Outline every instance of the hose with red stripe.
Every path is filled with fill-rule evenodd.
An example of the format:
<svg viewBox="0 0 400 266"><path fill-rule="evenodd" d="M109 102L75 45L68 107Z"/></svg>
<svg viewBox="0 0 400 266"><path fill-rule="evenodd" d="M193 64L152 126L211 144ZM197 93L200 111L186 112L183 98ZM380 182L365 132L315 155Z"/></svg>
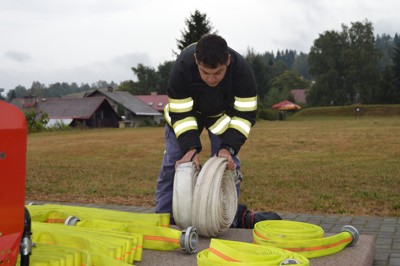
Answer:
<svg viewBox="0 0 400 266"><path fill-rule="evenodd" d="M189 227L182 231L174 229L169 227L169 214L153 214L135 213L86 207L48 204L42 205L31 205L27 206L31 214L33 221L45 223L63 223L66 225L76 225L79 227L94 228L104 230L125 232L139 234L143 235L143 248L158 250L173 250L181 248L187 253L192 254L196 252L198 239L197 231L194 227Z"/></svg>
<svg viewBox="0 0 400 266"><path fill-rule="evenodd" d="M307 266L310 265L309 260L303 256L299 254L281 249L273 247L264 246L242 242L217 239L211 239L209 248L198 253L197 258L197 266L207 266L222 265L226 266L233 265L237 266L242 265L250 266L273 265L284 265L295 264L303 266Z"/></svg>
<svg viewBox="0 0 400 266"><path fill-rule="evenodd" d="M356 244L359 238L359 233L355 227L349 225L343 226L341 233L327 237L324 237L324 232L322 228L316 225L301 222L291 221L270 220L258 222L253 229L253 236L254 242L261 245L277 247L290 251L298 253L308 258L314 258L333 254L339 252L347 246L352 246Z"/></svg>

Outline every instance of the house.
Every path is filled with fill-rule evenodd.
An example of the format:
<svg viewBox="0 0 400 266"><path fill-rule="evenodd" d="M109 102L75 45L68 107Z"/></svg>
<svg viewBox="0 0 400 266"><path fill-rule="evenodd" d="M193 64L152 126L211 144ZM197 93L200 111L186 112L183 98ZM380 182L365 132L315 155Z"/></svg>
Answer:
<svg viewBox="0 0 400 266"><path fill-rule="evenodd" d="M157 111L162 114L164 113L164 109L167 104L168 104L168 96L166 95L159 95L155 92L153 92L149 95L137 95L136 97Z"/></svg>
<svg viewBox="0 0 400 266"><path fill-rule="evenodd" d="M111 88L105 90L96 90L85 95L85 97L106 97L109 102L116 112L125 117L125 126L130 127L136 127L143 123L149 119L157 124L163 117L163 115L137 98L137 97L133 95L128 92L122 91L115 91Z"/></svg>
<svg viewBox="0 0 400 266"><path fill-rule="evenodd" d="M15 105L24 111L35 111L39 117L43 113L48 114L49 121L48 125L53 125L58 122L75 127L104 128L114 128L119 127L120 116L115 111L105 97L94 97L90 98L44 98L40 99L36 98L17 98L12 100L11 103Z"/></svg>
<svg viewBox="0 0 400 266"><path fill-rule="evenodd" d="M306 90L300 89L293 89L295 90L291 90L290 93L292 94L293 98L296 103L306 103Z"/></svg>

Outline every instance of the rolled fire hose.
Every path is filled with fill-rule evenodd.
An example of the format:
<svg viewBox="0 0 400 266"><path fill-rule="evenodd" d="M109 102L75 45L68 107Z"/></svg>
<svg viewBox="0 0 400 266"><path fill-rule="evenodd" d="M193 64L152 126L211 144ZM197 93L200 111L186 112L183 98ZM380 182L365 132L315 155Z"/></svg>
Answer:
<svg viewBox="0 0 400 266"><path fill-rule="evenodd" d="M49 223L63 223L67 225L76 225L79 221L79 226L83 227L117 231L135 233L143 235L142 247L147 249L162 250L174 250L180 248L190 254L196 253L197 248L198 236L195 228L189 227L181 231L167 227L165 226L170 222L169 214L150 214L134 213L94 208L70 206L51 204L37 205L28 206L33 221ZM137 251L141 253L141 249Z"/></svg>
<svg viewBox="0 0 400 266"><path fill-rule="evenodd" d="M170 226L170 213L140 213L128 212L98 208L88 207L74 206L55 204L44 204L42 205L28 205L27 207L31 215L32 221L55 223L63 223L68 216L75 216L84 219L96 219L123 222L130 222L135 221L136 224L151 225L155 226L168 227Z"/></svg>
<svg viewBox="0 0 400 266"><path fill-rule="evenodd" d="M137 225L134 223L125 223L102 220L81 220L74 216L69 216L64 223L66 225L75 226L85 228L94 228L98 229L116 231L134 233L143 235L143 248L157 250L175 250L180 248L191 254L195 253L197 249L198 236L195 228L189 227L185 230L181 231L174 229L161 227L141 225Z"/></svg>
<svg viewBox="0 0 400 266"><path fill-rule="evenodd" d="M308 266L309 264L309 260L300 254L273 247L263 246L255 244L233 241L216 239L212 238L210 244L209 248L198 253L197 258L197 265L202 266L225 265L225 266L234 265L258 266L259 265L285 265L294 264Z"/></svg>
<svg viewBox="0 0 400 266"><path fill-rule="evenodd" d="M199 235L209 237L213 237L218 235L225 231L231 226L236 214L238 201L236 187L232 175L232 171L226 170L227 159L220 157L211 157L204 165L198 174L198 176L193 163L185 163L178 165L175 173L173 199L173 210L175 222L181 227L192 226L196 228Z"/></svg>
<svg viewBox="0 0 400 266"><path fill-rule="evenodd" d="M105 255L99 253L89 252L82 249L75 248L62 245L58 245L53 243L49 244L36 242L33 248L33 255L30 259L29 266L58 266L62 265L69 266L81 266L85 265L108 266L124 266L133 265L122 261L113 259Z"/></svg>
<svg viewBox="0 0 400 266"><path fill-rule="evenodd" d="M114 232L95 229L88 230L88 228L70 227L58 224L48 224L37 222L32 222L32 239L34 243L40 243L51 244L61 246L66 246L70 248L81 249L87 251L90 256L99 257L99 254L108 257L111 261L115 260L117 266L119 261L132 264L135 260L139 246L139 239L143 236L131 233ZM32 258L36 257L34 252L32 252Z"/></svg>
<svg viewBox="0 0 400 266"><path fill-rule="evenodd" d="M192 212L191 212L193 200L193 193L194 187L196 183L199 172L193 162L188 162L179 164L175 172L173 192L173 208L174 220L177 226L181 228L185 228L192 225Z"/></svg>
<svg viewBox="0 0 400 266"><path fill-rule="evenodd" d="M253 238L255 243L262 245L277 247L290 251L298 253L308 258L314 258L333 254L339 252L347 246L352 246L356 244L359 238L359 234L356 228L350 225L343 226L341 233L327 237L324 237L324 232L322 228L316 225L300 222L292 221L268 220L268 221L257 222L253 230Z"/></svg>

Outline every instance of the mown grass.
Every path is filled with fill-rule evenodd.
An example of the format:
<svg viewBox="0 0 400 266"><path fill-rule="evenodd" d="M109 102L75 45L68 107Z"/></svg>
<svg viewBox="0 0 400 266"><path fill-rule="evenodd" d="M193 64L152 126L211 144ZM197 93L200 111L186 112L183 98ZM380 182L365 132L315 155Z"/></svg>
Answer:
<svg viewBox="0 0 400 266"><path fill-rule="evenodd" d="M301 116L278 122L259 121L253 129L250 137L240 153L242 168L245 177L242 188L240 201L245 203L253 210L270 210L284 212L392 216L400 216L400 120L399 116L387 117L363 117L359 119L352 117L305 117ZM32 134L28 135L26 196L28 200L154 206L155 188L164 148L163 128L140 128L136 129L119 129L72 131ZM204 148L201 157L203 164L209 155L208 140L205 133L202 137Z"/></svg>

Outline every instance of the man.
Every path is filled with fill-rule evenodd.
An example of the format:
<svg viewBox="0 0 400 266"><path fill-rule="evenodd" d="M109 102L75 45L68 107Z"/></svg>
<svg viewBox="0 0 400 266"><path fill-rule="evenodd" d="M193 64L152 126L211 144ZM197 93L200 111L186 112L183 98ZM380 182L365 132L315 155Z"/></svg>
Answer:
<svg viewBox="0 0 400 266"><path fill-rule="evenodd" d="M173 187L176 164L192 161L200 168L199 156L203 146L200 141L200 135L203 129L208 130L211 146L211 156L215 155L227 158L227 170L240 170L240 162L237 155L248 136L251 128L255 123L257 104L257 95L255 79L251 67L243 57L235 51L227 46L226 41L220 36L213 34L203 36L197 43L184 49L175 62L171 71L167 89L169 103L163 111L168 124L165 131L166 147L162 165L158 179L156 194L156 213L171 213L171 220L173 224L172 207ZM238 194L240 189L238 184Z"/></svg>

